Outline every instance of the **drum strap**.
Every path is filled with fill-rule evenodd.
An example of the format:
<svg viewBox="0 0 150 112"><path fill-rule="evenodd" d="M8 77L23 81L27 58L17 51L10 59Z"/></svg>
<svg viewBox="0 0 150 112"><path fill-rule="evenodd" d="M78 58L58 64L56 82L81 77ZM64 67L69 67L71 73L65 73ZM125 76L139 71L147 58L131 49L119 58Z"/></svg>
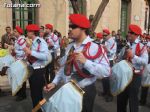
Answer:
<svg viewBox="0 0 150 112"><path fill-rule="evenodd" d="M17 43L17 44L21 46L25 44L26 40L22 38L20 38ZM11 55L15 57L16 55L15 50L12 50L12 51ZM20 41L25 40L22 42ZM23 57L25 57L24 55Z"/></svg>
<svg viewBox="0 0 150 112"><path fill-rule="evenodd" d="M25 44L26 40L22 38L18 40L17 44L19 44L21 46ZM25 40L22 42L20 41Z"/></svg>
<svg viewBox="0 0 150 112"><path fill-rule="evenodd" d="M88 59L93 60L100 57L102 54L102 47L100 46L98 47L98 51L95 56L91 56L89 51L91 44L91 42L88 42L85 46L83 50L83 52L84 56Z"/></svg>
<svg viewBox="0 0 150 112"><path fill-rule="evenodd" d="M90 78L94 76L87 71L87 69L85 74L85 70L81 70L78 65L76 61L75 60L74 55L75 57L75 53L73 53L74 49L74 47L73 45L69 52L68 59L67 57L67 62L68 62L70 63L66 64L65 69L65 73L67 76L71 75L71 74L73 70L73 66L74 66L78 74L79 75L84 78ZM89 49L91 45L91 42L88 42L83 49L83 51L82 51L84 56L88 59L93 60L100 57L102 54L102 48L100 47L99 46L98 51L95 56L91 56L89 52ZM105 58L107 59L106 56ZM86 73L88 72L88 74ZM70 60L72 61L69 61Z"/></svg>
<svg viewBox="0 0 150 112"><path fill-rule="evenodd" d="M114 48L115 44L115 41L110 49L111 50Z"/></svg>
<svg viewBox="0 0 150 112"><path fill-rule="evenodd" d="M55 42L57 42L58 38L58 36L56 40L54 38L54 32L53 35L52 34L51 39Z"/></svg>
<svg viewBox="0 0 150 112"><path fill-rule="evenodd" d="M67 62L69 63L66 63L64 70L66 75L68 76L72 74L71 73L73 70L73 57L74 47L73 45L71 49L70 49L68 57L67 58Z"/></svg>
<svg viewBox="0 0 150 112"><path fill-rule="evenodd" d="M141 49L140 47L140 43L137 43L136 48L136 53L134 53L138 56L140 56L144 51L145 47L144 45Z"/></svg>
<svg viewBox="0 0 150 112"><path fill-rule="evenodd" d="M140 43L137 43L136 48L135 54L138 56L140 56L144 51L145 47L144 45L141 49L140 47ZM134 67L133 69L135 70L133 70L135 74L139 75L143 75L142 74L144 70L144 66L143 69L138 72L137 73Z"/></svg>
<svg viewBox="0 0 150 112"><path fill-rule="evenodd" d="M110 64L109 61L105 55L106 53L105 49L103 53L102 51L102 55L103 55L100 60L99 62L100 64L102 60L104 57L106 61L109 65Z"/></svg>

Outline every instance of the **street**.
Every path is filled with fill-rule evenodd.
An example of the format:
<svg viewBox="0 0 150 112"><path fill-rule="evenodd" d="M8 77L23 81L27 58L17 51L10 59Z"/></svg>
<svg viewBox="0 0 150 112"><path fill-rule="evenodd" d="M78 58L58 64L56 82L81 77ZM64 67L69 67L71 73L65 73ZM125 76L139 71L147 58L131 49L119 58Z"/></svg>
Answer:
<svg viewBox="0 0 150 112"><path fill-rule="evenodd" d="M0 86L3 90L4 92L5 90L5 96L0 96L0 112L31 112L31 108L32 108L31 104L30 91L31 90L27 89L27 99L20 102L16 102L14 97L11 96L10 88L8 84L7 77L3 77L3 78L1 77L0 79L1 83L0 81ZM116 96L113 101L114 102L109 103L105 102L104 98L102 96L98 96L98 94L97 94L94 107L94 111L92 112L116 112ZM149 112L150 110L150 95L149 93L148 100L148 104L144 107L139 106L141 107L139 107L140 111L138 112ZM101 85L101 81L98 80L96 84L97 88L97 91L100 92L102 91Z"/></svg>

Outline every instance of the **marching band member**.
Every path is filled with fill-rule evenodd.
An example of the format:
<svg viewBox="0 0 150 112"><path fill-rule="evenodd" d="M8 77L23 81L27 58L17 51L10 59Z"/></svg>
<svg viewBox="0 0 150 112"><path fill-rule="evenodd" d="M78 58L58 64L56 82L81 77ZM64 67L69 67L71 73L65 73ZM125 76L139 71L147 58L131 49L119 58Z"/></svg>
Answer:
<svg viewBox="0 0 150 112"><path fill-rule="evenodd" d="M97 37L95 41L96 43L100 45L101 44L102 44L103 39L103 35L100 31L100 33L97 33L96 36Z"/></svg>
<svg viewBox="0 0 150 112"><path fill-rule="evenodd" d="M48 88L44 87L45 92L46 91L49 91L53 89L57 86L61 79L63 79L65 83L69 82L71 79L75 80L80 87L85 91L85 93L83 97L83 107L82 112L92 112L95 98L96 94L95 82L98 77L102 78L104 77L108 77L110 70L107 57L105 53L104 54L104 49L92 41L94 40L89 37L89 33L88 30L90 27L91 26L89 21L85 16L78 14L71 14L69 18L71 23L69 26L71 30L70 35L71 37L74 41L70 43L66 49L66 54L63 58L62 62L65 66L60 68L60 69L52 82L48 86Z"/></svg>
<svg viewBox="0 0 150 112"><path fill-rule="evenodd" d="M104 45L105 49L107 53L108 58L109 58L111 68L113 65L113 61L115 57L116 53L117 47L115 40L110 36L110 31L107 29L103 29L103 37L105 42Z"/></svg>
<svg viewBox="0 0 150 112"><path fill-rule="evenodd" d="M45 33L48 34L47 39L46 37L46 41L49 47L49 49L52 55L52 59L53 58L51 63L46 67L46 78L47 82L50 82L54 79L55 75L55 65L54 67L56 56L57 58L57 50L60 48L59 43L59 39L53 32L53 26L50 24L46 24L45 27ZM49 72L50 74L50 81L49 78Z"/></svg>
<svg viewBox="0 0 150 112"><path fill-rule="evenodd" d="M3 49L7 49L8 47L8 45L14 45L14 41L15 39L12 34L11 32L11 28L12 27L8 26L6 28L6 34L5 34L1 37L1 41L2 47Z"/></svg>
<svg viewBox="0 0 150 112"><path fill-rule="evenodd" d="M117 96L117 112L127 112L127 105L129 99L129 104L130 112L138 112L138 96L139 90L141 83L141 73L143 69L144 66L147 65L148 61L148 55L147 50L144 45L140 42L138 38L142 31L140 27L136 25L130 24L132 25L129 25L128 39L129 43L128 43L130 48L132 48L128 50L128 55L130 58L131 63L132 61L133 71L134 75L132 80L130 84L128 85L124 91Z"/></svg>
<svg viewBox="0 0 150 112"><path fill-rule="evenodd" d="M149 87L141 87L141 94L140 101L140 105L143 106L147 103L147 99ZM148 41L147 45L147 49L149 57L148 64L150 64L150 37L148 36L146 37Z"/></svg>
<svg viewBox="0 0 150 112"><path fill-rule="evenodd" d="M42 26L40 27L39 36L40 38L44 38L44 32L45 34L44 30L44 26Z"/></svg>
<svg viewBox="0 0 150 112"><path fill-rule="evenodd" d="M113 62L116 55L117 47L117 45L115 41L110 35L110 31L107 29L103 29L103 34L104 42L104 46L103 46L105 50L107 53L107 54L110 64L111 68L113 66ZM102 79L103 89L104 93L103 94L105 97L106 102L109 102L113 100L113 98L110 92L110 84L109 77L104 77L106 78Z"/></svg>
<svg viewBox="0 0 150 112"><path fill-rule="evenodd" d="M22 50L26 47L26 43L25 36L21 35L23 34L23 30L18 26L16 26L13 32L13 33L16 38L16 39L13 51L12 52L13 56L17 59L15 60L19 60L26 59L25 52ZM17 96L16 101L20 101L25 99L26 97L26 82L25 82L22 87L17 94Z"/></svg>
<svg viewBox="0 0 150 112"><path fill-rule="evenodd" d="M38 36L39 30L39 26L34 24L31 24L26 27L27 33L28 38L32 39L33 42L32 43L31 49L27 48L28 47L24 48L24 50L27 56L29 62L32 66L34 70L33 69L33 74L30 76L29 81L31 91L31 95L33 106L34 108L39 102L39 101L43 99L43 95L42 92L45 82L44 76L45 74L45 61L47 61L49 57L48 58L49 54L49 53L47 44L44 39L43 39L39 37ZM40 112L41 112L41 110L37 111Z"/></svg>

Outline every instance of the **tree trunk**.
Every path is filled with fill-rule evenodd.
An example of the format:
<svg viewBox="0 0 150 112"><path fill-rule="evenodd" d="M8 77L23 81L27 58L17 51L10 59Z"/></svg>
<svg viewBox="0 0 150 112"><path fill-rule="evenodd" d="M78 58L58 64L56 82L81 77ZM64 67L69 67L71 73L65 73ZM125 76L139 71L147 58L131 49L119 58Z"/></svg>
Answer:
<svg viewBox="0 0 150 112"><path fill-rule="evenodd" d="M74 13L80 13L78 6L77 0L70 0L71 3L73 8Z"/></svg>
<svg viewBox="0 0 150 112"><path fill-rule="evenodd" d="M109 2L109 0L102 0L101 4L100 4L98 9L95 15L91 24L92 24L92 31L94 32L102 15L106 7Z"/></svg>
<svg viewBox="0 0 150 112"><path fill-rule="evenodd" d="M149 14L148 25L148 34L150 34L150 10L149 10ZM149 4L149 9L150 9L150 1L148 2Z"/></svg>
<svg viewBox="0 0 150 112"><path fill-rule="evenodd" d="M86 6L87 8L86 4L87 6L86 0L80 0L81 2L82 7L81 5L82 9L81 7L81 14L86 15Z"/></svg>

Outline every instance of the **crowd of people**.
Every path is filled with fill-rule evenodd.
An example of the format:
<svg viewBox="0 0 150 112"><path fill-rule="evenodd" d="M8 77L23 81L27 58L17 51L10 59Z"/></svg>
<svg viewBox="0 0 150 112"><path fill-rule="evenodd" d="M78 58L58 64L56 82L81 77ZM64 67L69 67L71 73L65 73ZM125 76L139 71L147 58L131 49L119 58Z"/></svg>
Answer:
<svg viewBox="0 0 150 112"><path fill-rule="evenodd" d="M123 92L117 95L117 112L127 112L127 105L129 100L130 112L138 112L139 101L140 103L140 105L145 105L148 93L148 87L141 87L142 74L144 67L148 65L150 60L149 58L150 50L150 35L146 34L142 34L142 29L138 26L133 24L129 25L127 37L122 37L121 30L115 31L110 32L108 28L104 29L100 32L96 33L91 38L89 30L91 26L89 20L85 16L78 14L73 14L69 16L70 21L69 28L69 32L67 36L62 37L61 33L54 29L52 24L47 24L43 26L39 26L35 24L29 24L26 28L27 33L25 36L23 30L20 26L16 26L11 32L11 27L7 26L6 29L6 34L2 35L0 46L1 49L10 49L10 53L14 56L16 60L26 60L33 68L33 72L29 79L33 109L43 98L43 90L49 92L57 86L62 78L65 84L72 79L76 81L79 86L85 91L83 98L83 107L82 112L92 112L96 93L95 83L98 78L102 79L103 92L98 94L103 96L106 102L110 102L113 101L113 97L111 93L110 80L111 73L111 69L117 62L119 55L123 48L128 46L127 55L125 59L131 63L133 67L133 79ZM16 96L16 101L21 101L26 99L26 82L24 82L22 87L19 91ZM141 96L139 100L138 96L140 87L141 89ZM42 110L37 111L41 112Z"/></svg>

